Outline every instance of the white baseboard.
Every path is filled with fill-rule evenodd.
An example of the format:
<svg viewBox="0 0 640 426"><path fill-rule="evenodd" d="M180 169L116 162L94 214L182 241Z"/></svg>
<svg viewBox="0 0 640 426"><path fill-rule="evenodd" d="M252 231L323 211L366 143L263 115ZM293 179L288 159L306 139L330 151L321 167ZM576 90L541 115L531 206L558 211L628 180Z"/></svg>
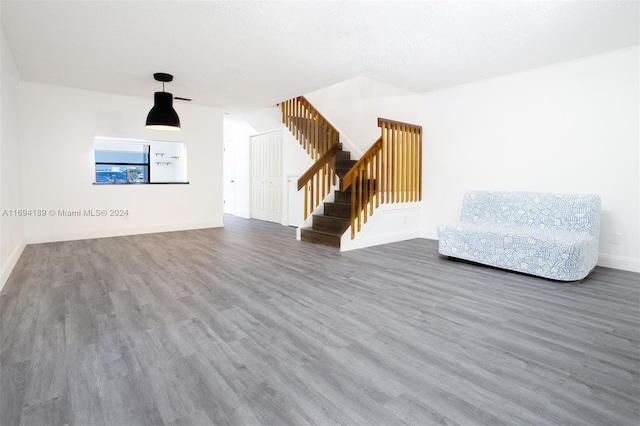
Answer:
<svg viewBox="0 0 640 426"><path fill-rule="evenodd" d="M53 233L33 235L28 236L26 240L28 244L36 244L54 242L79 240L99 238L103 238L132 235L136 235L154 233L171 232L198 229L224 227L223 220L210 222L187 224L177 224L138 228L123 228L108 230L97 230L66 233Z"/></svg>
<svg viewBox="0 0 640 426"><path fill-rule="evenodd" d="M600 266L640 273L640 259L604 254L600 253L599 258L597 265Z"/></svg>
<svg viewBox="0 0 640 426"><path fill-rule="evenodd" d="M4 263L0 271L0 291L1 291L18 261L20 257L26 246L26 242L24 237L14 249L8 258Z"/></svg>
<svg viewBox="0 0 640 426"><path fill-rule="evenodd" d="M239 217L249 219L251 219L251 212L249 211L237 211L232 215Z"/></svg>
<svg viewBox="0 0 640 426"><path fill-rule="evenodd" d="M349 251L357 248L358 249L370 247L413 239L415 238L419 238L419 232L416 230L409 231L384 234L373 237L367 238L366 240L362 241L355 247L350 246L343 249L341 245L341 251ZM350 229L348 231L350 234Z"/></svg>
<svg viewBox="0 0 640 426"><path fill-rule="evenodd" d="M436 240L437 242L438 238L438 235L436 230L435 229L431 231L428 231L422 230L420 234L420 237L425 239Z"/></svg>

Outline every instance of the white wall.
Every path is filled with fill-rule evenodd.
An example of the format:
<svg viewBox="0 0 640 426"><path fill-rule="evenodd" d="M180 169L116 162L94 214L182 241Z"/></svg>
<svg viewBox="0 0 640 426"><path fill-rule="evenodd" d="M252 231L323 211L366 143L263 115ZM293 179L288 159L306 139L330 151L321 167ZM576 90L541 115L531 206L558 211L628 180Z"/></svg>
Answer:
<svg viewBox="0 0 640 426"><path fill-rule="evenodd" d="M151 93L148 99L32 83L21 82L20 126L22 153L22 170L25 208L53 210L100 209L123 209L129 211L129 217L63 217L48 215L43 218L26 218L25 225L27 241L31 243L222 226L222 146L222 110L180 103L174 105L180 117L183 129L179 132L163 132L148 130L143 127L146 116L153 103ZM93 137L100 136L184 142L187 151L189 184L125 185L92 185L94 178Z"/></svg>
<svg viewBox="0 0 640 426"><path fill-rule="evenodd" d="M4 36L0 31L0 127L0 248L0 290L1 290L14 267L25 246L24 231L24 220L20 217L1 214L6 210L21 209L23 205L23 199L20 170L19 119L19 75L9 51L5 45Z"/></svg>
<svg viewBox="0 0 640 426"><path fill-rule="evenodd" d="M640 271L640 216L638 47L636 47L429 93L424 96L424 191L423 236L436 239L436 224L458 219L462 197L465 191L471 189L506 190L524 190L567 193L598 193L602 199L601 253L599 265ZM612 233L621 234L620 244L612 244Z"/></svg>
<svg viewBox="0 0 640 426"><path fill-rule="evenodd" d="M381 135L381 129L376 125L379 117L416 124L420 123L424 117L422 113L423 102L420 96L409 91L366 78L357 77L308 94L304 95L319 112L339 131L345 150L351 150L357 159L372 146Z"/></svg>
<svg viewBox="0 0 640 426"><path fill-rule="evenodd" d="M264 133L272 130L281 128L283 125L281 108L278 106L264 108L233 116L237 119L241 120L253 128L256 133Z"/></svg>

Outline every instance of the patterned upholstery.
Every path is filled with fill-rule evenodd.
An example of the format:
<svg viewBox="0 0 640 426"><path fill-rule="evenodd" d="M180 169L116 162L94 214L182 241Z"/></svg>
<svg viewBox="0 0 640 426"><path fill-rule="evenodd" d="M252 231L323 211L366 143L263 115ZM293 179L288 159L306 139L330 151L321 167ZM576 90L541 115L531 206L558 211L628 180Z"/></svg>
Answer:
<svg viewBox="0 0 640 426"><path fill-rule="evenodd" d="M557 280L568 281L581 280L596 266L599 251L600 197L594 194L557 194L522 192L500 192L470 191L465 194L459 222L438 226L439 252L444 255Z"/></svg>

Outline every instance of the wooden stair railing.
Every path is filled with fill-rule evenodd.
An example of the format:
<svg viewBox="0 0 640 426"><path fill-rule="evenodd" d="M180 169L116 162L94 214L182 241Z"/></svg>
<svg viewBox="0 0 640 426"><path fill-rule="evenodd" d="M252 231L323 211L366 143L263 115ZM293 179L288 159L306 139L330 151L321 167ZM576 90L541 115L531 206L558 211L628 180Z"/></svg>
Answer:
<svg viewBox="0 0 640 426"><path fill-rule="evenodd" d="M304 193L304 219L306 220L310 214L314 211L331 191L332 187L336 184L336 155L338 151L338 146L336 143L302 175L298 181L298 190L305 188Z"/></svg>
<svg viewBox="0 0 640 426"><path fill-rule="evenodd" d="M368 150L342 179L340 190L344 192L351 186L351 239L355 238L356 226L356 217L357 219L357 231L360 233L362 222L366 223L369 215L373 214L375 200L375 208L379 207L380 197L374 197L380 188L379 183L383 176L382 159L383 141L381 137ZM362 221L362 214L364 214L364 218ZM365 211L368 207L369 211Z"/></svg>
<svg viewBox="0 0 640 426"><path fill-rule="evenodd" d="M298 181L298 190L304 188L304 219L306 220L331 192L339 175L341 179L340 192L336 192L336 197L340 196L340 202L325 204L325 216L331 204L331 217L342 217L344 229L350 224L351 228L351 239L355 239L355 233L361 231L363 222L383 203L399 203L420 201L422 189L422 127L417 125L379 118L378 125L381 129L381 136L357 162L349 159L349 153L342 150L339 140L339 132L302 96L282 102L282 120L315 162ZM326 219L318 223L318 232L327 231ZM347 219L348 211L345 200L350 198L350 219ZM332 229L334 238L341 236L340 229ZM318 217L314 216L314 231Z"/></svg>
<svg viewBox="0 0 640 426"><path fill-rule="evenodd" d="M386 119L378 118L378 125L381 129L381 136L341 180L341 191L344 191L351 186L351 239L355 239L355 232L361 230L362 222L366 223L368 217L382 203L396 203L420 201L422 192L422 130L421 126Z"/></svg>
<svg viewBox="0 0 640 426"><path fill-rule="evenodd" d="M302 96L282 102L282 118L283 122L296 137L303 147L314 160L318 160L335 145L339 142L339 132Z"/></svg>
<svg viewBox="0 0 640 426"><path fill-rule="evenodd" d="M308 217L329 193L336 182L336 155L338 151L339 133L304 97L301 96L282 102L282 120L315 162L298 180L298 190L305 188L304 199L304 220Z"/></svg>

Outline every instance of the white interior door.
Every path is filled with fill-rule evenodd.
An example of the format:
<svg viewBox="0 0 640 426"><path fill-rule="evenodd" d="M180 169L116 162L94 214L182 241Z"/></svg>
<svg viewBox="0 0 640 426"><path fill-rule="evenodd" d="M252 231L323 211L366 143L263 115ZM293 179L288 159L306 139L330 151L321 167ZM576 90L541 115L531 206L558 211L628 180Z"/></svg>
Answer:
<svg viewBox="0 0 640 426"><path fill-rule="evenodd" d="M235 159L235 151L234 140L225 142L224 149L224 156L223 160L224 168L224 186L223 191L224 205L223 209L224 213L235 214L236 185L235 182L235 170L236 166Z"/></svg>
<svg viewBox="0 0 640 426"><path fill-rule="evenodd" d="M282 130L251 136L251 159L252 181L252 218L281 223L282 219Z"/></svg>

